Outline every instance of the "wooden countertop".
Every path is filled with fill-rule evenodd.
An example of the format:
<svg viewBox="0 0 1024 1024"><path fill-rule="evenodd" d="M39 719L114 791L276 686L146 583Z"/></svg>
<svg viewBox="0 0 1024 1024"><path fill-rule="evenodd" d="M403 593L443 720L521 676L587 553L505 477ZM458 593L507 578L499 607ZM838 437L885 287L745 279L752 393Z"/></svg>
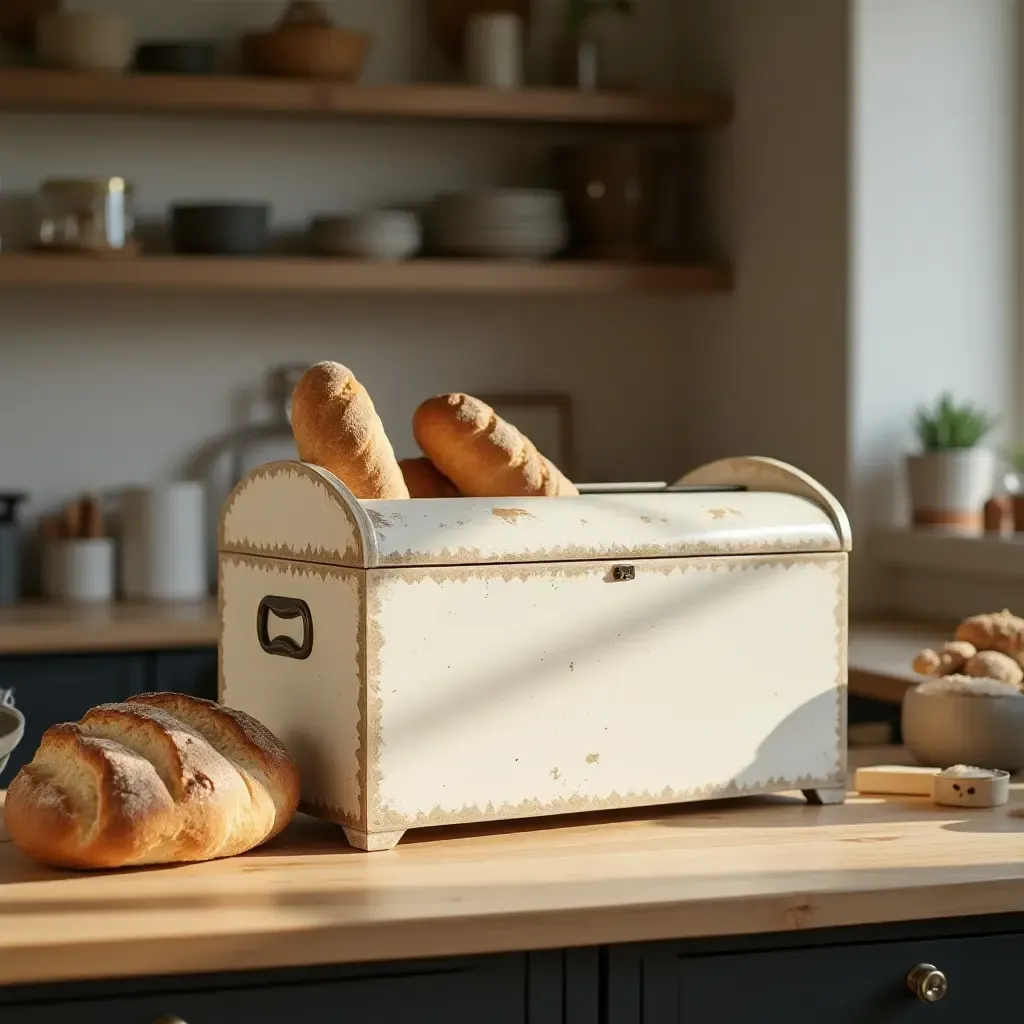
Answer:
<svg viewBox="0 0 1024 1024"><path fill-rule="evenodd" d="M66 605L37 602L0 609L0 655L145 650L210 647L217 646L219 627L216 602L212 600L196 603L124 603L93 605Z"/></svg>
<svg viewBox="0 0 1024 1024"><path fill-rule="evenodd" d="M550 820L546 828L496 826L413 832L391 853L363 854L345 847L340 829L302 818L279 840L248 856L207 864L93 875L54 872L27 861L9 841L0 843L0 984L172 973L176 974L395 959L643 940L747 934L1024 910L1024 820L1001 809L961 812L910 799L855 798L840 807L809 807L797 796L685 806L648 820L622 813ZM1024 788L1016 786L1010 807L1024 810ZM889 752L877 750L857 755L863 764Z"/></svg>
<svg viewBox="0 0 1024 1024"><path fill-rule="evenodd" d="M921 623L908 621L851 622L848 660L849 664L849 685L851 694L899 704L907 688L919 683L922 679L911 669L913 658L922 648L938 648L945 641L952 638L956 624Z"/></svg>

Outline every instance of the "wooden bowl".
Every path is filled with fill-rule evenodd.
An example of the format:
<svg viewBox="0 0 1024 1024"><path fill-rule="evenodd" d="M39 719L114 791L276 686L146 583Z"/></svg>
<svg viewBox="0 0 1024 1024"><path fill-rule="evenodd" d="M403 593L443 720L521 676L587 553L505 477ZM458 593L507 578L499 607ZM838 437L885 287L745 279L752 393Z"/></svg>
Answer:
<svg viewBox="0 0 1024 1024"><path fill-rule="evenodd" d="M370 45L370 36L364 33L320 25L286 24L264 32L250 33L243 37L243 55L247 65L257 74L353 82L361 76Z"/></svg>

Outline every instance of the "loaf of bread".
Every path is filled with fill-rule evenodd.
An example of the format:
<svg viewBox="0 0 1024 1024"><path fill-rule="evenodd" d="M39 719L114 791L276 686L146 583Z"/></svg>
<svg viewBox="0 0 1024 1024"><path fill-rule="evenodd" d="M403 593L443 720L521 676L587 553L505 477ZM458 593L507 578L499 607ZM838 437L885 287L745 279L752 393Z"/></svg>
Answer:
<svg viewBox="0 0 1024 1024"><path fill-rule="evenodd" d="M300 379L293 392L291 417L293 434L300 459L328 470L340 479L358 499L400 499L410 497L392 447L368 393L347 368L335 362L321 362L310 368Z"/></svg>
<svg viewBox="0 0 1024 1024"><path fill-rule="evenodd" d="M18 772L8 790L4 814L12 840L31 858L61 868L94 869L205 860L242 854L278 834L294 816L300 794L297 768L280 741L250 716L205 700L174 693L154 693L92 708L79 723L55 725L46 731L32 761Z"/></svg>
<svg viewBox="0 0 1024 1024"><path fill-rule="evenodd" d="M411 498L453 498L459 496L459 492L452 482L439 471L430 460L425 458L407 459L401 460L399 464Z"/></svg>
<svg viewBox="0 0 1024 1024"><path fill-rule="evenodd" d="M435 467L454 484L462 495L479 497L572 496L579 493L572 483L545 457L539 453L533 443L482 401L464 394L448 394L426 400L415 412L413 424L416 441Z"/></svg>

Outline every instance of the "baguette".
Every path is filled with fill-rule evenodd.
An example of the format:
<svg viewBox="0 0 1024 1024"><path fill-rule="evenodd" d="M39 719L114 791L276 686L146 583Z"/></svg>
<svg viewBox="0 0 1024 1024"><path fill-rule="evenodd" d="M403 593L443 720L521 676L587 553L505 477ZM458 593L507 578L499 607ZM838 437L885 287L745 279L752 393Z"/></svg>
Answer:
<svg viewBox="0 0 1024 1024"><path fill-rule="evenodd" d="M399 464L411 498L453 498L459 496L459 490L426 458L400 460Z"/></svg>
<svg viewBox="0 0 1024 1024"><path fill-rule="evenodd" d="M549 460L539 453L533 443L482 401L464 394L449 394L432 398L421 404L414 414L413 427L417 442L435 467L454 484L461 494L475 497L536 496L562 497L578 495L577 489Z"/></svg>
<svg viewBox="0 0 1024 1024"><path fill-rule="evenodd" d="M369 395L347 367L334 362L321 362L308 369L295 387L292 398L292 429L300 459L328 470L341 480L358 499L402 499L410 496L391 445Z"/></svg>
<svg viewBox="0 0 1024 1024"><path fill-rule="evenodd" d="M60 868L95 869L215 859L244 853L278 834L294 816L300 795L297 767L279 741L263 726L244 713L208 701L176 693L154 693L92 708L80 722L56 725L47 730L32 761L18 772L9 788L4 812L11 839L31 858Z"/></svg>

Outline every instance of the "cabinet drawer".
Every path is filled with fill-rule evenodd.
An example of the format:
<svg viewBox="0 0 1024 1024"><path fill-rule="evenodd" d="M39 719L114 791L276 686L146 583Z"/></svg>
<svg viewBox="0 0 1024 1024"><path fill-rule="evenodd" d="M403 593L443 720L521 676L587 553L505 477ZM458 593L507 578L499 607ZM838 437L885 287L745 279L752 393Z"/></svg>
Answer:
<svg viewBox="0 0 1024 1024"><path fill-rule="evenodd" d="M1008 1020L1019 1010L1013 982L1024 954L1024 935L1012 934L972 938L928 939L709 955L688 955L680 949L649 949L613 983L607 1024L748 1024L751 1020L782 1021L791 1024L906 1024L934 1021L965 1022L979 1015L985 1020ZM918 964L935 965L949 982L945 997L931 1004L920 1001L907 984L907 975ZM634 999L630 999L628 976L635 980Z"/></svg>
<svg viewBox="0 0 1024 1024"><path fill-rule="evenodd" d="M336 1024L341 1020L373 1020L396 1024L451 1024L454 1020L495 1024L532 1024L537 1015L528 1014L527 956L516 954L437 966L412 964L386 968L347 969L346 977L316 983L267 985L265 975L258 979L260 987L243 986L203 991L176 991L96 998L43 1000L29 1004L3 1006L0 1016L5 1024L150 1024L162 1020L182 1021L186 1024L226 1024L232 1020L253 1024Z"/></svg>

